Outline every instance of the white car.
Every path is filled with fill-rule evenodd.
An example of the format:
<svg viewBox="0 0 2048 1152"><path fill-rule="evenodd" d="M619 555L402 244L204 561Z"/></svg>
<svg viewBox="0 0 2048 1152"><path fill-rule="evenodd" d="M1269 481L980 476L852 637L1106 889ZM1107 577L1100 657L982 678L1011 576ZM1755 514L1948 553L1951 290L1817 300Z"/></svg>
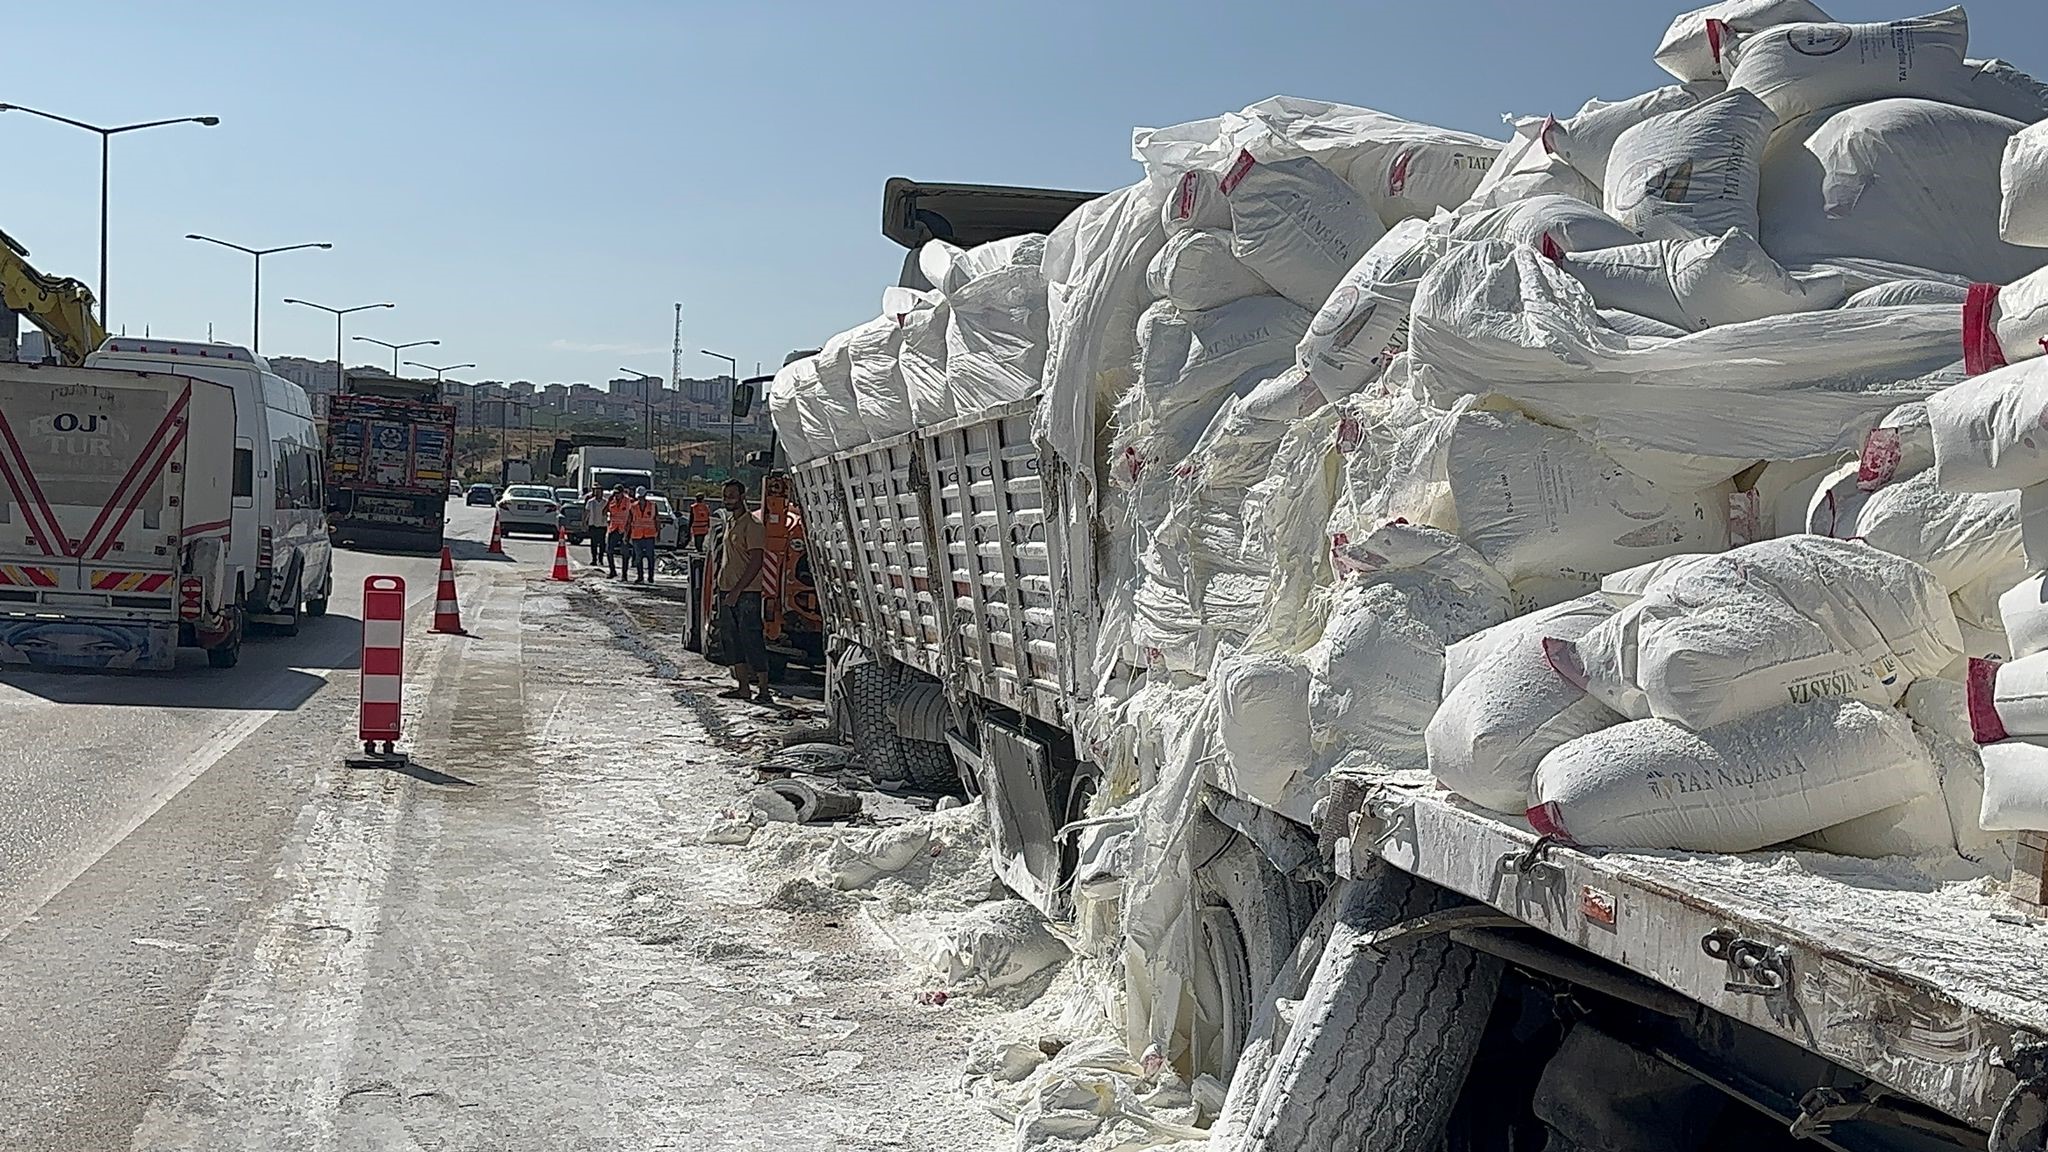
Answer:
<svg viewBox="0 0 2048 1152"><path fill-rule="evenodd" d="M666 497L656 495L649 498L656 504L658 520L657 549L679 549L681 545L681 523Z"/></svg>
<svg viewBox="0 0 2048 1152"><path fill-rule="evenodd" d="M507 536L522 530L554 537L558 528L560 505L554 488L545 485L515 484L508 487L496 505L500 531Z"/></svg>

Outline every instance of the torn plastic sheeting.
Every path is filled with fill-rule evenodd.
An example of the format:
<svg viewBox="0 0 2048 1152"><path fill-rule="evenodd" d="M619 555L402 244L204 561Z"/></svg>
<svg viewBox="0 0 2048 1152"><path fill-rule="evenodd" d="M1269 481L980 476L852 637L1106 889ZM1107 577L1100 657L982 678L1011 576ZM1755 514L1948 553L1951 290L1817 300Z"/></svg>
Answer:
<svg viewBox="0 0 2048 1152"><path fill-rule="evenodd" d="M1900 403L1925 397L1961 372L1955 357L1955 312L1947 307L1869 309L1796 314L1721 327L1666 341L1631 341L1601 324L1592 298L1571 275L1531 249L1486 242L1455 246L1424 275L1411 319L1411 357L1426 386L1448 397L1498 392L1545 421L1634 447L1753 459L1793 459L1855 449L1877 418Z"/></svg>
<svg viewBox="0 0 2048 1152"><path fill-rule="evenodd" d="M977 275L946 296L951 313L946 330L945 382L957 412L980 412L1039 394L1047 339L1046 289L1042 272L1036 264L1014 264Z"/></svg>
<svg viewBox="0 0 2048 1152"><path fill-rule="evenodd" d="M950 324L951 306L941 301L931 307L918 309L906 315L903 324L903 335L898 351L898 364L915 425L927 427L953 419L959 413L946 383L946 334Z"/></svg>
<svg viewBox="0 0 2048 1152"><path fill-rule="evenodd" d="M1219 707L1213 694L1207 694L1180 729L1170 734L1156 777L1140 795L1137 834L1131 842L1130 872L1125 881L1122 905L1126 940L1137 952L1139 966L1151 972L1152 985L1173 985L1194 977L1193 861L1190 855L1206 761L1210 756ZM1148 1024L1151 1043L1169 1044L1178 1026L1178 997L1156 1005Z"/></svg>

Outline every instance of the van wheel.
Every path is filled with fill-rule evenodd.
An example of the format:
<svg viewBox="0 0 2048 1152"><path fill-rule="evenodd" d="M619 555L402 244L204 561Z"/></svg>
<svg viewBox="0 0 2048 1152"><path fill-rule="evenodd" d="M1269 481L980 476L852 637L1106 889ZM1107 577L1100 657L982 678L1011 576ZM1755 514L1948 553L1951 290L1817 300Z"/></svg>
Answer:
<svg viewBox="0 0 2048 1152"><path fill-rule="evenodd" d="M332 572L331 567L327 574L320 595L305 602L305 615L314 618L324 617L328 610L332 587Z"/></svg>

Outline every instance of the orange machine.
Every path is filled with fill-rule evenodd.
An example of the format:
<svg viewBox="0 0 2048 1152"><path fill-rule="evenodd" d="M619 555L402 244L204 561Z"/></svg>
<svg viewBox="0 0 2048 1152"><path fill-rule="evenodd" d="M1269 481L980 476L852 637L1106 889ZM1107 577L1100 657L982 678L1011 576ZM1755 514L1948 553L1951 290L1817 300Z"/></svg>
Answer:
<svg viewBox="0 0 2048 1152"><path fill-rule="evenodd" d="M811 663L823 663L823 623L809 565L802 512L786 472L772 472L765 481L761 512L764 526L763 605L764 637L777 674L790 657L800 657ZM713 609L711 589L715 588L719 548L712 546L705 559L704 588L699 591L700 611L707 617ZM714 528L714 540L720 533L721 526Z"/></svg>

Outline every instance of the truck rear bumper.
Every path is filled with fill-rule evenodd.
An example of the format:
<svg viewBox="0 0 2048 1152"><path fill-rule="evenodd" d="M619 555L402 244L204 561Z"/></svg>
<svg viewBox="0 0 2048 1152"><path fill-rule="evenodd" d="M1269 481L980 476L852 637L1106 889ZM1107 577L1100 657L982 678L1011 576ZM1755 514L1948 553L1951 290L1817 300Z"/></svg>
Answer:
<svg viewBox="0 0 2048 1152"><path fill-rule="evenodd" d="M180 627L175 619L94 618L65 616L30 616L0 613L0 665L62 669L163 671L175 666Z"/></svg>

